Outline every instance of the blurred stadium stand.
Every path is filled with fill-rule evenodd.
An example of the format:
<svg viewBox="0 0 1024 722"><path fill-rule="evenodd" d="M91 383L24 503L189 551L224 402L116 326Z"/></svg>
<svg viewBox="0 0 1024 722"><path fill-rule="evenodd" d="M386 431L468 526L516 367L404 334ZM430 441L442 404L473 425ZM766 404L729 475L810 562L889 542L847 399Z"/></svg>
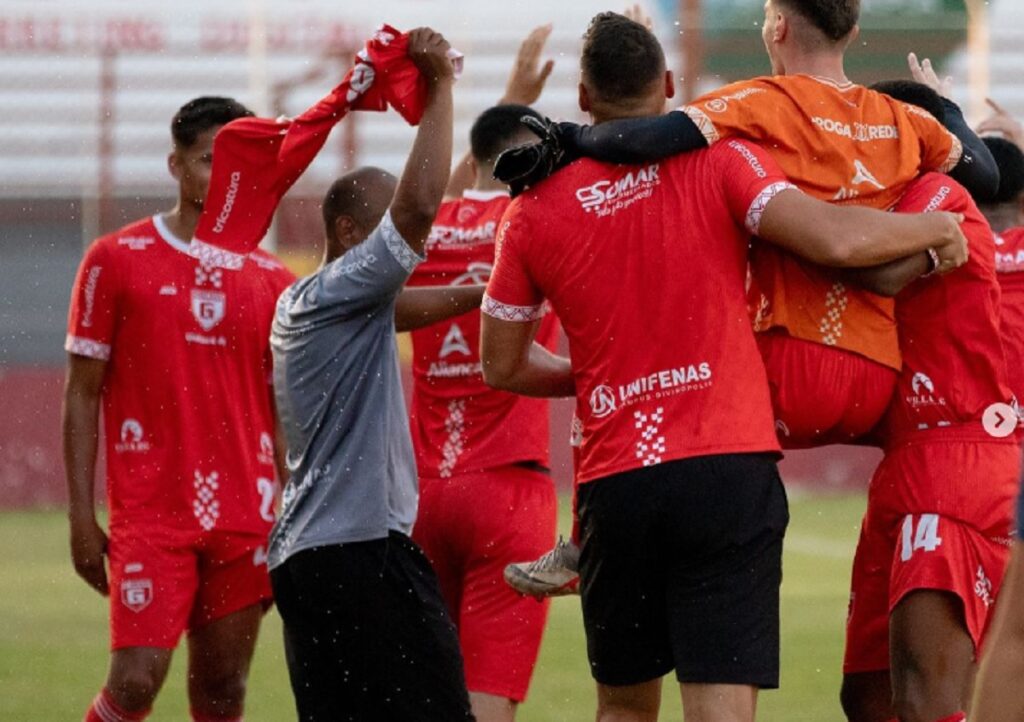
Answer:
<svg viewBox="0 0 1024 722"><path fill-rule="evenodd" d="M322 0L223 0L216 4L190 0L156 4L98 0L85 4L71 0L4 0L0 14L0 222L0 472L0 505L59 502L62 497L59 452L59 404L64 355L62 348L68 294L82 249L96 235L173 204L174 186L166 171L170 117L184 101L201 94L233 95L263 114L300 112L341 79L351 53L384 20L404 29L424 23L440 29L467 55L466 70L457 87L456 152L463 151L473 117L500 97L518 43L534 25L553 21L555 29L547 51L557 64L539 108L554 117L579 118L576 103L577 61L581 35L590 17L609 4L574 0L464 3L457 0L382 0L373 4ZM360 163L399 171L414 133L393 115L351 114L335 132L324 152L284 201L271 240L294 269L308 270L316 257L318 197L335 176ZM903 55L911 49L943 59L958 81L958 99L968 104L964 5L960 0L864 0L864 33L851 54L851 75L862 83L903 74ZM704 55L697 87L712 87L730 79L768 72L759 35L761 0L704 0ZM988 2L991 21L991 95L1024 117L1024 3L1018 0ZM863 484L877 456L848 451L791 455L789 477L837 487ZM676 69L685 29L677 19L685 1L659 0L647 4ZM564 450L568 429L567 407L562 405L553 424L553 449L559 450L559 477L567 478Z"/></svg>

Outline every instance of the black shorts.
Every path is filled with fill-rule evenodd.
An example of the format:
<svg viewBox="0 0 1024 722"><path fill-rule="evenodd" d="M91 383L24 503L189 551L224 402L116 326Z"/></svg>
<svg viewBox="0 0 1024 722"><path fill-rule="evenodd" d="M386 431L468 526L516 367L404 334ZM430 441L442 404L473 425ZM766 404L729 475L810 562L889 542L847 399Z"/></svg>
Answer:
<svg viewBox="0 0 1024 722"><path fill-rule="evenodd" d="M581 535L580 573L583 614L592 674L599 683L616 686L636 684L656 679L673 669L682 683L739 684L776 689L779 676L779 597L782 544L788 520L788 506L773 454L738 454L691 458L625 472L579 485L578 498Z"/></svg>
<svg viewBox="0 0 1024 722"><path fill-rule="evenodd" d="M420 549L406 536L393 531L387 539L326 546L299 552L270 572L275 600L283 621L286 658L300 722L450 721L472 719L456 630L445 607L435 574Z"/></svg>

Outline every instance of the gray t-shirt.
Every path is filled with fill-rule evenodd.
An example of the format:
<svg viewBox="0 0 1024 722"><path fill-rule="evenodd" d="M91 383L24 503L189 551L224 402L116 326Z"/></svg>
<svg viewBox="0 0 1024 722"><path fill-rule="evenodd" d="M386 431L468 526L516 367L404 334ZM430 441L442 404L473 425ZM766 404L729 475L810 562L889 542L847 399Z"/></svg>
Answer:
<svg viewBox="0 0 1024 722"><path fill-rule="evenodd" d="M367 239L315 273L292 284L278 300L271 336L277 409L287 437L290 478L284 492L282 513L271 533L268 564L272 569L299 551L322 545L386 538L390 530L410 534L418 502L417 474L400 378L394 321L395 300L411 272L421 260L395 229L389 212Z"/></svg>

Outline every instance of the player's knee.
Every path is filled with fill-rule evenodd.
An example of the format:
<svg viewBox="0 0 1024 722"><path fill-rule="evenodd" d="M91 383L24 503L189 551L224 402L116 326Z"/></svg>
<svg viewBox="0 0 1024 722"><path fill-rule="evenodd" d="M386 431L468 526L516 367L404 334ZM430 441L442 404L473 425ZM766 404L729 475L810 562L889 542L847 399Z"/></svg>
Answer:
<svg viewBox="0 0 1024 722"><path fill-rule="evenodd" d="M246 690L246 674L235 670L219 670L213 673L207 673L191 676L189 682L190 695L193 706L210 714L226 714L231 713L240 708L244 701Z"/></svg>
<svg viewBox="0 0 1024 722"><path fill-rule="evenodd" d="M144 710L151 707L159 691L162 679L154 670L142 667L127 669L123 669L113 673L108 681L107 688L118 705L127 711L134 712Z"/></svg>

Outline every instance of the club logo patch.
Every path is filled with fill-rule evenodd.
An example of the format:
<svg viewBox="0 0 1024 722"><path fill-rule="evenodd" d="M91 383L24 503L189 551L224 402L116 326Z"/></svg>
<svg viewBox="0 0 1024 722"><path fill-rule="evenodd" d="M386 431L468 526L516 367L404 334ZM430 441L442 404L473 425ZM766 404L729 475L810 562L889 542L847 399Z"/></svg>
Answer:
<svg viewBox="0 0 1024 722"><path fill-rule="evenodd" d="M153 598L153 588L151 579L127 579L122 582L121 587L121 599L123 604L132 611L137 613L149 606Z"/></svg>
<svg viewBox="0 0 1024 722"><path fill-rule="evenodd" d="M224 319L226 307L226 297L224 292L193 289L191 293L191 308L194 317L204 331L210 331Z"/></svg>

